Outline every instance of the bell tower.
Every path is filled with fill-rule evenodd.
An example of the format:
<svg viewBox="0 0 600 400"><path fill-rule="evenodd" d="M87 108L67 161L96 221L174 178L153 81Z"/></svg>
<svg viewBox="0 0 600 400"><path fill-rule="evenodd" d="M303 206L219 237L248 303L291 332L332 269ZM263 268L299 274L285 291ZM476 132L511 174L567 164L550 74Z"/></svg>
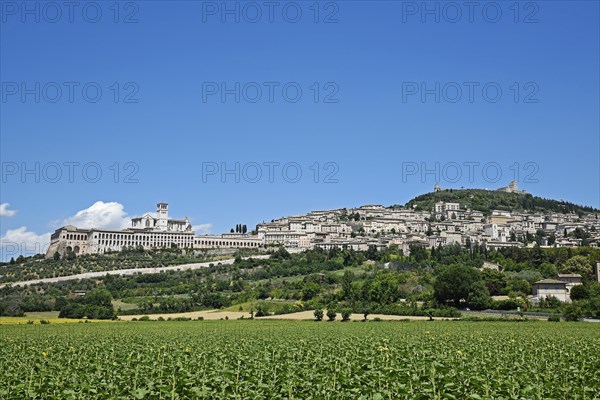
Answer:
<svg viewBox="0 0 600 400"><path fill-rule="evenodd" d="M162 231L167 231L168 219L168 204L166 203L158 203L157 206L157 228Z"/></svg>

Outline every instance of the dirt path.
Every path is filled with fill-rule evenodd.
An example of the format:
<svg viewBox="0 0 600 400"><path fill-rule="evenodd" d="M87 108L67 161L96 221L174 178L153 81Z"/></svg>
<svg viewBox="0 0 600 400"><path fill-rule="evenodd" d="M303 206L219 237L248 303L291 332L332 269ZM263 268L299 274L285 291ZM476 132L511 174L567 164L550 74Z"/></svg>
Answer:
<svg viewBox="0 0 600 400"><path fill-rule="evenodd" d="M129 321L134 318L138 319L143 316L147 315L151 320L155 320L162 316L165 319L182 317L196 319L202 317L206 320L215 320L226 319L226 317L231 320L237 319L243 316L247 318L250 316L248 312L231 311L209 310L199 311L183 313L148 314L130 315L125 315L119 316L119 319Z"/></svg>
<svg viewBox="0 0 600 400"><path fill-rule="evenodd" d="M242 316L247 319L250 316L248 312L211 310L206 311L201 311L182 313L160 314L146 314L151 320L155 320L162 316L165 319L183 317L195 319L202 317L206 320L218 320L227 318L231 320L240 318ZM265 317L257 317L256 320L314 320L314 310L309 311L305 311L288 314L278 315L273 315ZM386 321L397 320L428 320L428 317L412 316L384 315L382 314L372 314L368 316L369 321L378 318ZM120 319L128 321L134 318L138 319L145 314L138 315L127 315L119 316ZM363 320L363 314L351 314L351 320L356 321ZM341 314L337 313L336 321L341 321ZM443 320L449 318L441 318L435 317L434 320Z"/></svg>

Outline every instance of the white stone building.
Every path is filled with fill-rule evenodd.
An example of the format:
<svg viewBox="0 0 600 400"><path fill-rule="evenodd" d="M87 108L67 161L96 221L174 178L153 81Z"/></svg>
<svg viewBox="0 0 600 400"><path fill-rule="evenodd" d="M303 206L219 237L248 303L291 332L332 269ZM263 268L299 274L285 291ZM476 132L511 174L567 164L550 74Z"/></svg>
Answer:
<svg viewBox="0 0 600 400"><path fill-rule="evenodd" d="M131 227L123 230L112 230L92 228L88 229L81 229L70 225L57 229L51 236L51 241L45 257L51 257L57 252L62 256L69 253L78 254L94 254L118 251L127 248L143 247L144 249L159 248L192 248L194 244L194 234L187 218L183 220L173 220L168 218L168 203L158 203L156 217L149 214L131 220Z"/></svg>

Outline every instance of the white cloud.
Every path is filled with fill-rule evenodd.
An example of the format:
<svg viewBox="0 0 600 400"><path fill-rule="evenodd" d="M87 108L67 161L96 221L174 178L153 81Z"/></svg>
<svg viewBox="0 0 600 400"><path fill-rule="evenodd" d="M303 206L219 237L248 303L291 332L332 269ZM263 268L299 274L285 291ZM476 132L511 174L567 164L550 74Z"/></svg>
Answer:
<svg viewBox="0 0 600 400"><path fill-rule="evenodd" d="M117 202L108 202L98 201L86 209L79 211L74 215L61 221L55 221L52 225L59 227L70 225L80 228L121 229L127 228L130 224L130 218L124 210L124 206ZM38 235L39 234L27 230L27 227L23 226L16 229L6 231L5 235L0 237L0 260L6 261L12 257L16 257L20 255L31 256L40 253L45 253L49 245L51 232ZM192 229L198 234L209 234L214 225L210 223L193 225ZM8 210L9 203L3 203L1 208L2 216L11 216L17 212L13 210Z"/></svg>
<svg viewBox="0 0 600 400"><path fill-rule="evenodd" d="M61 226L72 225L78 228L122 229L130 226L130 219L124 210L124 206L117 202L106 202L98 201L86 209L79 211L73 216L62 221Z"/></svg>
<svg viewBox="0 0 600 400"><path fill-rule="evenodd" d="M210 223L206 223L204 224L194 225L193 224L192 229L197 235L206 234L210 234L213 226L214 225Z"/></svg>
<svg viewBox="0 0 600 400"><path fill-rule="evenodd" d="M19 228L11 230L9 229L4 235L0 237L0 259L5 261L10 259L12 257L16 258L20 255L28 256L32 256L39 253L45 253L50 243L50 232L39 235L32 231L28 231L26 225Z"/></svg>
<svg viewBox="0 0 600 400"><path fill-rule="evenodd" d="M14 215L18 212L15 210L9 210L8 208L10 204L8 203L4 203L0 204L0 216L9 217L15 216Z"/></svg>

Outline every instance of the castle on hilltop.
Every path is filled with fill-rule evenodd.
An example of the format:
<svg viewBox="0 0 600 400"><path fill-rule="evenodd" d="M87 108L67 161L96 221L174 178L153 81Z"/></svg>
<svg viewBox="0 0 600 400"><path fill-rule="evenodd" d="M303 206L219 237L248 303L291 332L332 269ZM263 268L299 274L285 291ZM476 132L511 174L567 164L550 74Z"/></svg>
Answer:
<svg viewBox="0 0 600 400"><path fill-rule="evenodd" d="M528 193L524 190L519 191L517 181L513 180L505 187L503 187L496 190L498 191L510 193L521 193L525 194Z"/></svg>
<svg viewBox="0 0 600 400"><path fill-rule="evenodd" d="M525 194L528 192L525 190L519 190L518 187L518 182L514 180L507 185L507 186L496 189L496 191L502 192L513 193L518 193ZM434 186L434 193L436 192L440 192L442 189L438 183L437 182Z"/></svg>

